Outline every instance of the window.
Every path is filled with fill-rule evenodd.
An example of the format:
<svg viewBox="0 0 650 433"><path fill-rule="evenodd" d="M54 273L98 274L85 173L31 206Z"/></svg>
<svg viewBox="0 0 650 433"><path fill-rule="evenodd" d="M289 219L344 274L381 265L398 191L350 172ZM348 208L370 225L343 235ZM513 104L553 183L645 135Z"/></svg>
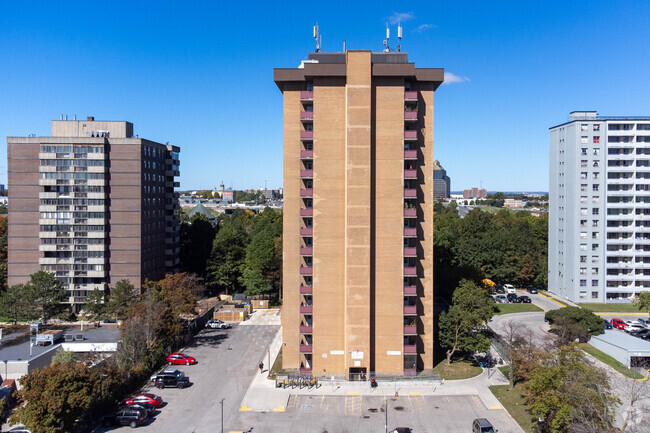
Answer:
<svg viewBox="0 0 650 433"><path fill-rule="evenodd" d="M581 167L586 168L588 165L588 161L586 160L581 160Z"/></svg>
<svg viewBox="0 0 650 433"><path fill-rule="evenodd" d="M587 283L587 281L585 280L580 280L580 286L582 287L586 287Z"/></svg>
<svg viewBox="0 0 650 433"><path fill-rule="evenodd" d="M586 144L588 143L588 137L586 136L582 136L581 139L581 143Z"/></svg>
<svg viewBox="0 0 650 433"><path fill-rule="evenodd" d="M599 198L601 197L595 196L593 197L592 198L592 203L597 204L599 203Z"/></svg>
<svg viewBox="0 0 650 433"><path fill-rule="evenodd" d="M593 179L595 180L599 179L599 173L595 172L593 174Z"/></svg>
<svg viewBox="0 0 650 433"><path fill-rule="evenodd" d="M593 245L592 243L592 251L597 251L599 247L599 244L598 243L594 243Z"/></svg>
<svg viewBox="0 0 650 433"><path fill-rule="evenodd" d="M598 239L599 237L599 232L592 232L592 239Z"/></svg>
<svg viewBox="0 0 650 433"><path fill-rule="evenodd" d="M587 191L587 184L581 184L581 192L583 192Z"/></svg>
<svg viewBox="0 0 650 433"><path fill-rule="evenodd" d="M583 251L587 251L587 245L585 244L581 244L580 246L580 250Z"/></svg>
<svg viewBox="0 0 650 433"><path fill-rule="evenodd" d="M587 196L581 196L580 201L580 202L584 204L587 203Z"/></svg>
<svg viewBox="0 0 650 433"><path fill-rule="evenodd" d="M593 139L593 143L600 143L600 137L598 136L594 136Z"/></svg>
<svg viewBox="0 0 650 433"><path fill-rule="evenodd" d="M597 167L595 168L599 167L599 161L595 160L597 161L593 161L593 167Z"/></svg>
<svg viewBox="0 0 650 433"><path fill-rule="evenodd" d="M591 295L592 299L598 299L598 292L591 292Z"/></svg>
<svg viewBox="0 0 650 433"><path fill-rule="evenodd" d="M580 256L580 262L582 263L586 263L587 261L587 256Z"/></svg>
<svg viewBox="0 0 650 433"><path fill-rule="evenodd" d="M588 131L588 124L581 124L581 131Z"/></svg>
<svg viewBox="0 0 650 433"><path fill-rule="evenodd" d="M587 237L587 232L581 232L580 234L580 238L583 239L585 239L586 241Z"/></svg>
<svg viewBox="0 0 650 433"><path fill-rule="evenodd" d="M580 275L586 275L586 268L582 267L581 267L579 271Z"/></svg>
<svg viewBox="0 0 650 433"><path fill-rule="evenodd" d="M597 267L593 267L592 270L592 275L598 275L598 269ZM593 280L596 281L597 284L597 280Z"/></svg>
<svg viewBox="0 0 650 433"><path fill-rule="evenodd" d="M587 208L581 208L581 212L580 210L581 215L587 215Z"/></svg>
<svg viewBox="0 0 650 433"><path fill-rule="evenodd" d="M599 191L599 185L597 184L593 184L592 187L592 191L596 192Z"/></svg>
<svg viewBox="0 0 650 433"><path fill-rule="evenodd" d="M581 179L587 179L587 173L585 172L581 172Z"/></svg>
<svg viewBox="0 0 650 433"><path fill-rule="evenodd" d="M599 131L600 129L600 124L593 124L593 131Z"/></svg>
<svg viewBox="0 0 650 433"><path fill-rule="evenodd" d="M580 220L580 225L584 227L587 227L587 220Z"/></svg>
<svg viewBox="0 0 650 433"><path fill-rule="evenodd" d="M585 155L586 156L587 154L587 150L589 149L585 148L581 148L581 155Z"/></svg>
<svg viewBox="0 0 650 433"><path fill-rule="evenodd" d="M598 148L594 148L593 151L593 155L597 156L600 155L600 149Z"/></svg>
<svg viewBox="0 0 650 433"><path fill-rule="evenodd" d="M592 259L592 263L598 263L599 261L599 257L597 256L593 256Z"/></svg>
<svg viewBox="0 0 650 433"><path fill-rule="evenodd" d="M592 211L592 215L598 215L599 213L599 209L597 208L593 208Z"/></svg>

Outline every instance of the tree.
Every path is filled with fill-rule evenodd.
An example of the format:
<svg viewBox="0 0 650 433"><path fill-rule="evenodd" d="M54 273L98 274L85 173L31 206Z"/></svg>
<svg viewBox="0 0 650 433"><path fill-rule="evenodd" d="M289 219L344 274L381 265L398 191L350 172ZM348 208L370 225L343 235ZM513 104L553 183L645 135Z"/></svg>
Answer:
<svg viewBox="0 0 650 433"><path fill-rule="evenodd" d="M198 281L196 274L179 273L166 275L164 279L153 284L149 283L148 287L154 287L161 292L160 294L171 310L174 317L177 319L184 315L189 315L194 314L196 305L196 297L193 293L193 290L197 291Z"/></svg>
<svg viewBox="0 0 650 433"><path fill-rule="evenodd" d="M205 277L207 262L211 254L213 242L216 232L215 228L205 215L199 214L195 214L187 221L182 222L180 228L180 255L181 261L180 266L182 270L191 273L195 273L202 277Z"/></svg>
<svg viewBox="0 0 650 433"><path fill-rule="evenodd" d="M104 319L107 315L107 307L104 290L96 289L98 290L91 290L88 296L87 294L85 307L84 307L88 320L93 321L100 320Z"/></svg>
<svg viewBox="0 0 650 433"><path fill-rule="evenodd" d="M106 313L117 320L123 320L126 316L133 303L137 300L137 295L134 287L128 280L124 279L117 282L114 288L110 290L108 301L106 305Z"/></svg>
<svg viewBox="0 0 650 433"><path fill-rule="evenodd" d="M38 271L31 275L29 281L26 285L27 290L31 292L36 309L40 312L43 323L45 323L52 317L61 311L61 303L66 300L65 290L62 283L51 273L42 271Z"/></svg>
<svg viewBox="0 0 650 433"><path fill-rule="evenodd" d="M78 353L70 351L66 351L60 348L59 348L54 355L51 362L53 364L57 364L55 363L62 364L73 363L78 361Z"/></svg>
<svg viewBox="0 0 650 433"><path fill-rule="evenodd" d="M460 310L465 317L466 322L477 327L487 324L494 315L494 310L493 305L485 294L485 291L478 285L472 281L463 279L453 293L452 303L460 308Z"/></svg>
<svg viewBox="0 0 650 433"><path fill-rule="evenodd" d="M10 286L0 297L0 310L4 316L12 318L14 325L19 321L32 320L38 317L35 310L33 295L29 287L22 284Z"/></svg>
<svg viewBox="0 0 650 433"><path fill-rule="evenodd" d="M555 310L548 311L545 316L546 320L550 322L554 327L554 331L564 343L578 339L584 342L588 341L590 336L600 334L605 330L603 319L589 310L578 307L565 307Z"/></svg>
<svg viewBox="0 0 650 433"><path fill-rule="evenodd" d="M586 362L585 355L575 344L560 347L554 352L544 354L531 374L529 381L525 383L525 397L527 405L532 414L543 419L550 432L557 433L570 431L581 432L610 432L614 430L613 425L615 410L620 401L612 392L607 374L599 369L591 366Z"/></svg>
<svg viewBox="0 0 650 433"><path fill-rule="evenodd" d="M279 264L276 258L276 240L282 236L282 223L280 219L269 216L256 223L251 240L246 250L245 267L243 274L244 283L246 287L246 293L250 295L257 295L271 292L275 286L273 279L277 276L277 267Z"/></svg>
<svg viewBox="0 0 650 433"><path fill-rule="evenodd" d="M506 340L508 346L510 362L509 363L509 372L508 376L509 382L509 389L513 390L516 380L516 371L517 363L514 354L516 347L515 343L517 338L521 336L524 331L529 331L526 325L521 321L509 319L499 325L499 332Z"/></svg>
<svg viewBox="0 0 650 433"><path fill-rule="evenodd" d="M12 424L22 423L30 430L35 433L49 433L70 432L74 430L75 423L87 412L99 390L98 372L92 370L81 363L56 363L39 370L35 370L21 378L21 388L18 392L18 404L10 418Z"/></svg>
<svg viewBox="0 0 650 433"><path fill-rule="evenodd" d="M207 267L207 279L210 284L229 293L234 293L243 285L243 276L244 264L246 253L246 244L247 237L240 223L227 223L218 231L213 243L212 252Z"/></svg>
<svg viewBox="0 0 650 433"><path fill-rule="evenodd" d="M635 298L632 302L633 304L639 308L639 309L647 312L650 313L650 292L648 291L641 291Z"/></svg>
<svg viewBox="0 0 650 433"><path fill-rule="evenodd" d="M650 397L650 386L648 380L632 380L620 375L617 379L617 390L621 396L629 405L624 413L624 419L620 431L621 433L625 433L628 425L632 425L636 428L630 431L636 432L639 426L644 424L650 426L647 422L640 424L638 419L644 410L639 405ZM647 415L647 407L645 411Z"/></svg>

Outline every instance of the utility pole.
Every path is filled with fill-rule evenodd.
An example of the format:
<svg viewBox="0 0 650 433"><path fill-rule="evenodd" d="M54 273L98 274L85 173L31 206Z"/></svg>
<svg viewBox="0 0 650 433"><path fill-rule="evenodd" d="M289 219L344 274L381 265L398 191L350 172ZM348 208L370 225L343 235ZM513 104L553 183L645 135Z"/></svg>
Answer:
<svg viewBox="0 0 650 433"><path fill-rule="evenodd" d="M270 374L271 365L270 360L271 359L270 356L270 348L269 346L268 353L268 362L267 366L268 365L267 369L268 373L267 376L271 375Z"/></svg>
<svg viewBox="0 0 650 433"><path fill-rule="evenodd" d="M223 403L225 399L226 398L222 398L220 402L221 406L221 433L224 433L224 427L223 410Z"/></svg>

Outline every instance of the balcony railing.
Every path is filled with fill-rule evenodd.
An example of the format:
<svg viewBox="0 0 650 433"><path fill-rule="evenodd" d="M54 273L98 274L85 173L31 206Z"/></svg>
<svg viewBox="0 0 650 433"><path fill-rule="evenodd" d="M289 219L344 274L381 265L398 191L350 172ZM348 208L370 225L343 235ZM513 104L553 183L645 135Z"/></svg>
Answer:
<svg viewBox="0 0 650 433"><path fill-rule="evenodd" d="M407 160L416 160L417 158L417 150L405 150L404 153L404 159Z"/></svg>
<svg viewBox="0 0 650 433"><path fill-rule="evenodd" d="M407 335L412 335L417 334L417 327L414 325L405 325L404 328L404 334Z"/></svg>
<svg viewBox="0 0 650 433"><path fill-rule="evenodd" d="M301 140L303 140L308 141L313 140L313 131L300 131L300 136Z"/></svg>
<svg viewBox="0 0 650 433"><path fill-rule="evenodd" d="M407 237L416 237L417 235L417 228L404 228L404 236Z"/></svg>
<svg viewBox="0 0 650 433"><path fill-rule="evenodd" d="M404 345L404 353L406 354L410 354L417 353L417 346L415 345Z"/></svg>
<svg viewBox="0 0 650 433"><path fill-rule="evenodd" d="M405 111L404 116L404 120L407 121L412 121L417 120L417 111Z"/></svg>
<svg viewBox="0 0 650 433"><path fill-rule="evenodd" d="M300 352L303 353L311 353L312 351L312 345L301 344L300 347Z"/></svg>
<svg viewBox="0 0 650 433"><path fill-rule="evenodd" d="M404 197L407 198L417 198L417 190L415 189L404 189Z"/></svg>
<svg viewBox="0 0 650 433"><path fill-rule="evenodd" d="M417 140L417 131L415 130L405 130L404 133L404 139L407 140Z"/></svg>
<svg viewBox="0 0 650 433"><path fill-rule="evenodd" d="M312 159L313 157L313 150L301 150L300 153L301 158L304 159Z"/></svg>
<svg viewBox="0 0 650 433"><path fill-rule="evenodd" d="M300 93L300 97L301 101L313 101L313 91L301 91Z"/></svg>
<svg viewBox="0 0 650 433"><path fill-rule="evenodd" d="M300 274L303 275L312 275L313 271L313 267L309 266L301 266L300 269Z"/></svg>
<svg viewBox="0 0 650 433"><path fill-rule="evenodd" d="M299 312L303 314L312 314L313 312L313 306L311 305L302 305L298 308L300 308Z"/></svg>
<svg viewBox="0 0 650 433"><path fill-rule="evenodd" d="M417 276L417 268L415 267L408 266L404 266L404 275L407 276Z"/></svg>
<svg viewBox="0 0 650 433"><path fill-rule="evenodd" d="M301 197L312 197L313 195L313 189L301 189L300 194Z"/></svg>
<svg viewBox="0 0 650 433"><path fill-rule="evenodd" d="M413 208L407 208L409 209L404 209L404 217L417 217L417 209Z"/></svg>
<svg viewBox="0 0 650 433"><path fill-rule="evenodd" d="M404 93L404 97L405 101L417 101L418 98L417 91L405 91Z"/></svg>
<svg viewBox="0 0 650 433"><path fill-rule="evenodd" d="M404 286L403 291L404 295L417 295L417 287L413 285L414 286Z"/></svg>
<svg viewBox="0 0 650 433"><path fill-rule="evenodd" d="M300 211L300 216L304 216L302 217L309 216L313 216L313 208L301 208Z"/></svg>
<svg viewBox="0 0 650 433"><path fill-rule="evenodd" d="M416 315L417 313L417 306L415 305L405 305L404 308L404 314L407 315Z"/></svg>
<svg viewBox="0 0 650 433"><path fill-rule="evenodd" d="M405 247L404 250L404 256L416 256L417 254L417 248L415 247Z"/></svg>
<svg viewBox="0 0 650 433"><path fill-rule="evenodd" d="M300 235L303 236L312 236L313 234L313 228L300 228Z"/></svg>
<svg viewBox="0 0 650 433"><path fill-rule="evenodd" d="M313 327L308 325L300 325L300 333L307 334L311 334L312 332Z"/></svg>
<svg viewBox="0 0 650 433"><path fill-rule="evenodd" d="M313 255L313 247L301 247L300 250L300 255L305 255L309 256Z"/></svg>
<svg viewBox="0 0 650 433"><path fill-rule="evenodd" d="M309 121L313 120L313 111L302 111L300 114L300 119L304 121Z"/></svg>
<svg viewBox="0 0 650 433"><path fill-rule="evenodd" d="M405 169L404 172L404 178L407 179L413 179L417 178L417 170L413 169Z"/></svg>
<svg viewBox="0 0 650 433"><path fill-rule="evenodd" d="M300 371L301 374L311 374L312 372L312 368L306 367L300 367L299 371Z"/></svg>
<svg viewBox="0 0 650 433"><path fill-rule="evenodd" d="M309 169L311 170L300 170L300 177L303 178L313 178L313 170Z"/></svg>
<svg viewBox="0 0 650 433"><path fill-rule="evenodd" d="M300 294L312 294L313 292L313 287L311 286L300 286Z"/></svg>

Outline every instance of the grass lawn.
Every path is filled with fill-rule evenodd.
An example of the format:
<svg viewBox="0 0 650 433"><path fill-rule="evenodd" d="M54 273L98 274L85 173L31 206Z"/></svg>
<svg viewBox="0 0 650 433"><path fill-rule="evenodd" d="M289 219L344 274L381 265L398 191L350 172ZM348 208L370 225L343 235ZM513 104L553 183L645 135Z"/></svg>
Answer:
<svg viewBox="0 0 650 433"><path fill-rule="evenodd" d="M515 385L514 390L509 390L509 385L498 385L489 387L490 390L508 412L526 433L532 433L536 418L529 413L525 404L523 395L524 391L522 382Z"/></svg>
<svg viewBox="0 0 650 433"><path fill-rule="evenodd" d="M588 309L596 313L600 312L619 313L634 313L645 314L639 308L631 304L619 304L591 303L580 303L576 304L583 308Z"/></svg>
<svg viewBox="0 0 650 433"><path fill-rule="evenodd" d="M452 360L452 364L447 365L446 357L436 365L433 370L434 372L439 374L441 379L448 380L455 380L471 378L477 376L483 372L482 368L476 364L474 360L470 361L466 360Z"/></svg>
<svg viewBox="0 0 650 433"><path fill-rule="evenodd" d="M281 371L282 369L282 348L281 348L273 364L269 373L269 379L275 379L277 373Z"/></svg>
<svg viewBox="0 0 650 433"><path fill-rule="evenodd" d="M494 304L496 310L495 315L499 315L512 313L529 312L539 312L543 311L542 309L532 303L528 304L522 303L510 303L508 304Z"/></svg>
<svg viewBox="0 0 650 433"><path fill-rule="evenodd" d="M610 366L622 374L630 378L636 379L640 379L644 377L637 372L626 367L621 363L612 357L604 353L593 346L587 343L580 343L579 345L581 349L599 360L604 363Z"/></svg>

